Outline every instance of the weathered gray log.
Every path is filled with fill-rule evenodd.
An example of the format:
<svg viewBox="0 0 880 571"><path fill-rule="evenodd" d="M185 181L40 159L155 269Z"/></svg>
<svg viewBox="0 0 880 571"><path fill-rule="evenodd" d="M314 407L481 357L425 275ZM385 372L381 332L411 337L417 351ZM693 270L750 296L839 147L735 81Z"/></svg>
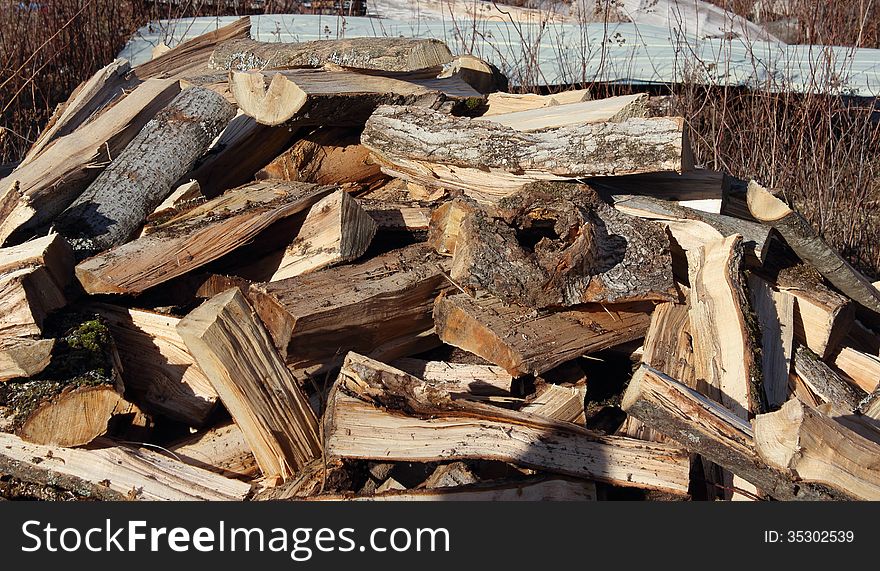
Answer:
<svg viewBox="0 0 880 571"><path fill-rule="evenodd" d="M509 303L518 303L537 308L564 307L587 303L621 303L635 301L674 301L679 299L673 278L669 240L661 225L619 212L604 202L590 186L558 182L540 182L527 185L519 192L502 200L496 207L475 210L462 221L455 249L451 277L461 286L484 289Z"/></svg>
<svg viewBox="0 0 880 571"><path fill-rule="evenodd" d="M768 467L757 455L752 426L729 410L675 380L643 364L636 372L627 388L621 403L623 409L652 428L675 440L690 451L699 454L752 483L769 496L781 500L811 500L850 499L846 495L819 485L794 480L785 472Z"/></svg>
<svg viewBox="0 0 880 571"><path fill-rule="evenodd" d="M863 307L880 317L880 292L861 274L842 258L839 253L818 236L803 216L790 208L781 200L774 196L766 189L754 181L750 181L748 189L748 206L753 216L777 230L801 259L813 265L828 281Z"/></svg>
<svg viewBox="0 0 880 571"><path fill-rule="evenodd" d="M80 259L127 241L146 218L172 190L176 181L191 168L235 114L235 107L215 92L196 87L182 91L170 104L151 120L113 162L57 220L57 230L68 240Z"/></svg>
<svg viewBox="0 0 880 571"><path fill-rule="evenodd" d="M809 387L817 396L827 402L841 405L852 411L857 410L862 400L868 397L868 393L856 386L844 380L812 351L806 347L799 345L795 348L793 362L795 372Z"/></svg>
<svg viewBox="0 0 880 571"><path fill-rule="evenodd" d="M452 116L419 107L384 106L378 108L367 122L361 140L388 174L430 186L464 191L480 201L493 202L516 191L526 183L538 180L565 180L594 176L631 174L660 171L685 171L691 169L682 118L634 118L614 123L583 124L527 133L487 121Z"/></svg>
<svg viewBox="0 0 880 571"><path fill-rule="evenodd" d="M215 49L208 63L210 69L247 71L252 69L321 67L328 63L355 69L391 72L409 72L424 69L436 68L452 61L453 57L445 43L434 39L398 38L371 38L366 37L335 40L322 40L294 43L261 42L247 39L224 42Z"/></svg>

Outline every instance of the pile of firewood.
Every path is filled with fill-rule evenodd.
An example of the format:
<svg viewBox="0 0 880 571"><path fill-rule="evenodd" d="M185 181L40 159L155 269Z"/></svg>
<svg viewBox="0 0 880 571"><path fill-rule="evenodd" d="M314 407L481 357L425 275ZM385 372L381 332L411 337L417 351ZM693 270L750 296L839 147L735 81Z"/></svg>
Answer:
<svg viewBox="0 0 880 571"><path fill-rule="evenodd" d="M880 292L824 243L776 191L694 167L682 118L663 116L663 102L643 94L592 100L586 90L544 95L510 95L498 70L471 56L455 56L439 41L397 38L333 40L291 44L253 42L247 19L177 46L135 69L118 60L81 85L62 106L19 166L0 183L0 493L9 497L126 499L767 499L880 499L880 335Z"/></svg>

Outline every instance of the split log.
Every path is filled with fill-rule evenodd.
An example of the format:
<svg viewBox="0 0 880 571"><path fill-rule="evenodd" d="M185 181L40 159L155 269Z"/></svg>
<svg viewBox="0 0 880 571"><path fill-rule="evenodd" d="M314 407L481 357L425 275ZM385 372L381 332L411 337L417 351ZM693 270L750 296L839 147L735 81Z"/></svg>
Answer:
<svg viewBox="0 0 880 571"><path fill-rule="evenodd" d="M500 90L506 90L509 86L509 80L497 67L479 58L469 54L465 54L456 57L438 76L440 78L455 77L460 79L482 94L491 94Z"/></svg>
<svg viewBox="0 0 880 571"><path fill-rule="evenodd" d="M838 375L813 352L808 348L800 345L795 348L794 359L794 369L798 377L808 386L812 393L820 397L822 401L846 407L850 411L857 410L861 402L869 393L844 380Z"/></svg>
<svg viewBox="0 0 880 571"><path fill-rule="evenodd" d="M475 211L478 207L474 202L464 198L458 197L441 205L432 212L429 225L428 244L440 254L454 254L463 219Z"/></svg>
<svg viewBox="0 0 880 571"><path fill-rule="evenodd" d="M755 218L770 225L777 230L801 259L815 267L828 281L859 304L877 316L880 316L880 292L864 276L854 269L841 257L839 253L818 236L807 221L798 213L790 208L781 200L752 180L748 188L748 203L750 211Z"/></svg>
<svg viewBox="0 0 880 571"><path fill-rule="evenodd" d="M149 121L179 93L180 87L174 80L156 80L144 82L93 121L70 133L56 139L30 161L23 164L0 182L0 192L4 193L0 199L0 243L19 231L35 230L54 221L56 217L74 202L101 175L103 167L118 157Z"/></svg>
<svg viewBox="0 0 880 571"><path fill-rule="evenodd" d="M880 472L875 461L880 455L880 445L864 437L793 398L777 412L757 416L754 421L756 449L762 460L777 470L789 472L799 482L826 486L840 493L861 500L880 500Z"/></svg>
<svg viewBox="0 0 880 571"><path fill-rule="evenodd" d="M176 328L192 355L213 384L223 403L243 433L265 477L288 479L309 461L321 455L321 445L317 433L317 422L305 396L277 354L266 331L240 291L232 289L204 303L179 322Z"/></svg>
<svg viewBox="0 0 880 571"><path fill-rule="evenodd" d="M388 178L381 172L381 168L369 161L369 151L360 144L360 136L358 132L348 128L322 128L314 131L297 140L288 150L281 154L256 173L256 178L261 180L272 179L308 182L324 185L343 185L359 192L372 190L378 188L387 182Z"/></svg>
<svg viewBox="0 0 880 571"><path fill-rule="evenodd" d="M379 230L388 231L398 231L414 233L429 231L430 218L433 212L431 208L415 205L371 200L359 199L359 204L369 216L373 219Z"/></svg>
<svg viewBox="0 0 880 571"><path fill-rule="evenodd" d="M36 375L43 371L49 364L55 343L54 339L43 339L39 340L12 338L2 338L0 342L0 382L21 378L28 378Z"/></svg>
<svg viewBox="0 0 880 571"><path fill-rule="evenodd" d="M535 133L525 133L486 121L452 116L418 107L382 106L368 120L361 139L387 174L429 186L462 191L481 201L494 202L535 180L567 180L594 176L631 174L658 171L686 171L692 168L683 149L688 148L681 118L630 119L622 122L579 125Z"/></svg>
<svg viewBox="0 0 880 571"><path fill-rule="evenodd" d="M867 439L876 443L880 443L880 423L874 419L867 416L855 413L843 406L832 403L825 403L814 408L820 413L830 418Z"/></svg>
<svg viewBox="0 0 880 571"><path fill-rule="evenodd" d="M445 260L433 258L428 247L413 245L360 262L266 284L256 284L249 289L248 295L287 364L294 369L324 364L352 350L368 353L382 350L393 344L411 340L416 336L431 330L434 324L431 315L434 298L451 287L444 276L448 265ZM402 354L385 353L385 357L391 359L406 356Z"/></svg>
<svg viewBox="0 0 880 571"><path fill-rule="evenodd" d="M439 297L434 308L434 317L438 335L444 342L475 354L494 364L502 367L515 377L527 374L541 374L564 362L580 356L642 338L647 330L653 305L649 303L604 306L597 304L559 312L542 312L516 305L507 305L497 298L486 294L473 298L464 294Z"/></svg>
<svg viewBox="0 0 880 571"><path fill-rule="evenodd" d="M183 178L198 181L205 197L213 198L230 189L252 182L257 175L258 171L290 147L298 135L297 130L284 127L271 127L257 123L254 119L243 114L238 114L225 128L218 139Z"/></svg>
<svg viewBox="0 0 880 571"><path fill-rule="evenodd" d="M69 248L58 234L51 235L16 246L0 249L0 304L4 309L0 317L0 337L7 339L39 336L45 319L51 312L66 305L64 290L69 281L73 258Z"/></svg>
<svg viewBox="0 0 880 571"><path fill-rule="evenodd" d="M230 478L249 479L259 475L259 470L255 458L240 428L235 423L231 422L188 437L171 445L169 449L177 459L184 463L217 473Z"/></svg>
<svg viewBox="0 0 880 571"><path fill-rule="evenodd" d="M328 63L353 69L389 72L408 72L437 68L453 60L452 54L443 42L433 39L397 38L374 38L364 37L338 40L322 40L294 43L260 42L248 39L222 42L214 51L208 64L211 69L245 71L255 69L320 67Z"/></svg>
<svg viewBox="0 0 880 571"><path fill-rule="evenodd" d="M776 290L768 283L751 274L748 280L748 287L753 309L756 315L761 334L761 368L763 379L763 390L765 399L770 410L776 410L789 399L788 381L793 356L794 310L792 298Z"/></svg>
<svg viewBox="0 0 880 571"><path fill-rule="evenodd" d="M188 171L232 118L234 114L234 107L213 92L200 88L190 88L182 92L151 120L112 163L56 221L59 232L67 238L80 259L128 241L147 217L172 191L174 183Z"/></svg>
<svg viewBox="0 0 880 571"><path fill-rule="evenodd" d="M218 395L211 382L194 360L176 329L180 319L175 317L137 309L132 309L106 304L93 304L88 307L102 317L107 323L120 354L122 365L122 376L128 393L147 410L158 413L193 427L201 427L209 420L217 405Z"/></svg>
<svg viewBox="0 0 880 571"><path fill-rule="evenodd" d="M250 17L243 17L230 24L183 42L160 56L133 69L135 75L141 79L170 76L174 78L190 77L205 74L209 69L209 63L215 50L220 49L227 44L239 41L249 41L251 29Z"/></svg>
<svg viewBox="0 0 880 571"><path fill-rule="evenodd" d="M123 59L117 59L99 70L88 79L79 84L64 103L59 104L49 121L24 158L22 164L31 162L49 146L52 142L77 130L100 114L104 110L112 106L137 86L138 81L130 77L130 63Z"/></svg>
<svg viewBox="0 0 880 571"><path fill-rule="evenodd" d="M511 128L517 131L528 132L565 127L583 124L611 122L621 122L634 117L646 118L646 109L645 105L648 95L643 93L560 105L545 106L541 108L511 112L500 114L484 115L478 118Z"/></svg>
<svg viewBox="0 0 880 571"><path fill-rule="evenodd" d="M743 245L746 263L752 267L761 267L767 255L770 229L760 224L742 220L728 216L700 211L668 201L647 196L627 195L612 195L615 209L632 216L656 221L664 225L684 252L695 249L707 243L734 234L743 235Z"/></svg>
<svg viewBox="0 0 880 571"><path fill-rule="evenodd" d="M668 376L643 365L634 375L625 392L621 405L624 410L677 442L688 450L699 454L745 479L773 498L780 500L813 500L850 499L846 494L807 482L794 481L785 470L777 470L765 465L756 451L754 433L750 424L731 411Z"/></svg>
<svg viewBox="0 0 880 571"><path fill-rule="evenodd" d="M623 214L608 205L588 186L547 182L527 184L521 191L500 201L497 206L487 209L476 209L462 221L457 238L451 273L452 279L462 287L485 290L508 303L518 303L536 308L565 307L588 303L621 303L643 301L671 301L677 299L667 238L660 225Z"/></svg>
<svg viewBox="0 0 880 571"><path fill-rule="evenodd" d="M438 466L432 474L424 481L424 489L433 489L465 486L477 483L479 480L464 462L452 462L454 463L445 464Z"/></svg>
<svg viewBox="0 0 880 571"><path fill-rule="evenodd" d="M293 241L278 255L270 255L269 259L258 261L252 270L244 270L243 276L273 282L303 274L341 263L353 261L365 253L377 231L376 223L346 191L338 190L313 204Z"/></svg>
<svg viewBox="0 0 880 571"><path fill-rule="evenodd" d="M473 402L456 400L411 376L375 361L350 353L346 359L324 419L324 430L328 454L340 457L424 462L461 460L478 458L503 461L560 474L608 482L617 485L659 489L676 494L686 494L688 465L686 454L676 447L598 434L575 425Z"/></svg>
<svg viewBox="0 0 880 571"><path fill-rule="evenodd" d="M682 305L670 303L657 304L653 312L643 345L642 362L654 369L676 379L693 389L698 389L691 337L688 305Z"/></svg>
<svg viewBox="0 0 880 571"><path fill-rule="evenodd" d="M38 484L55 486L71 491L81 497L108 500L187 501L199 500L228 501L243 500L250 492L250 484L223 477L201 469L189 466L158 453L118 446L86 450L30 444L13 435L0 432L0 472L21 480Z"/></svg>
<svg viewBox="0 0 880 571"><path fill-rule="evenodd" d="M842 347L835 357L833 362L835 368L842 372L857 386L869 394L876 390L880 384L880 357L869 355L849 347Z"/></svg>
<svg viewBox="0 0 880 571"><path fill-rule="evenodd" d="M161 223L154 223L151 233L79 263L76 268L76 276L87 293L136 294L204 265L245 244L273 223L304 211L333 190L329 187L317 187L306 183L258 182L238 188Z"/></svg>
<svg viewBox="0 0 880 571"><path fill-rule="evenodd" d="M489 365L480 365L435 361L426 361L409 358L394 360L391 365L396 368L422 380L448 393L472 396L510 396L513 378L501 367Z"/></svg>
<svg viewBox="0 0 880 571"><path fill-rule="evenodd" d="M43 397L40 403L23 418L16 418L16 434L28 442L36 444L69 447L73 447L87 444L115 429L113 425L121 422L133 426L146 426L148 422L138 407L124 399L118 392L114 385L100 384L96 385L85 384L80 386L67 385L57 394Z"/></svg>
<svg viewBox="0 0 880 571"><path fill-rule="evenodd" d="M778 279L780 291L794 300L794 328L795 338L824 359L830 358L840 345L847 333L853 326L855 313L853 305L849 299L812 280L795 278L789 273L782 273Z"/></svg>
<svg viewBox="0 0 880 571"><path fill-rule="evenodd" d="M519 410L520 412L542 416L552 419L582 425L586 422L584 404L587 393L587 385L585 381L571 386L566 386L549 383L542 383L537 386L536 391Z"/></svg>
<svg viewBox="0 0 880 571"><path fill-rule="evenodd" d="M596 501L596 488L594 483L586 480L570 480L553 477L538 477L507 484L487 483L455 488L444 488L429 490L410 490L365 496L336 495L328 494L311 497L306 499L317 501L392 501L396 502L417 501L588 501Z"/></svg>
<svg viewBox="0 0 880 571"><path fill-rule="evenodd" d="M235 101L244 113L263 125L296 127L308 125L360 127L380 105L412 105L435 109L446 101L483 97L459 78L439 79L422 79L405 76L386 77L353 72L299 69L280 71L231 72L229 82Z"/></svg>
<svg viewBox="0 0 880 571"><path fill-rule="evenodd" d="M205 201L200 185L197 180L192 180L177 187L147 218L147 223L141 231L140 237L153 231L152 224L161 222L169 219Z"/></svg>
<svg viewBox="0 0 880 571"><path fill-rule="evenodd" d="M757 353L760 333L751 310L742 272L742 236L734 235L688 252L691 291L689 300L691 331L693 342L695 372L698 380L703 380L710 388L709 396L734 412L746 421L751 413L761 413L767 407L762 387L761 364Z"/></svg>
<svg viewBox="0 0 880 571"><path fill-rule="evenodd" d="M531 110L566 104L578 103L591 100L589 89L567 91L549 95L525 94L516 94L501 92L489 93L487 100L487 111L481 116L486 117Z"/></svg>

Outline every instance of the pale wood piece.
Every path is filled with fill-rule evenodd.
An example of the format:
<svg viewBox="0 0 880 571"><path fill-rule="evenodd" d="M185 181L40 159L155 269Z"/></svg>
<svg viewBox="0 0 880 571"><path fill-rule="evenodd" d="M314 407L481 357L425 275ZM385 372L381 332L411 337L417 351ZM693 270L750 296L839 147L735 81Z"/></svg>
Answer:
<svg viewBox="0 0 880 571"><path fill-rule="evenodd" d="M166 220L196 205L205 200L198 180L192 180L177 187L147 218L147 223L142 230L140 236L150 233L153 229L151 227L151 223Z"/></svg>
<svg viewBox="0 0 880 571"><path fill-rule="evenodd" d="M750 424L731 411L666 375L643 365L636 371L623 396L621 407L628 413L677 442L688 450L701 455L752 483L769 496L779 500L812 500L849 499L848 495L806 482L794 481L787 472L770 468L761 460L755 448L754 433Z"/></svg>
<svg viewBox="0 0 880 571"><path fill-rule="evenodd" d="M870 393L852 383L845 380L836 373L812 351L804 346L798 345L795 350L793 364L798 378L808 386L811 393L825 402L846 407L851 411L858 409L860 404Z"/></svg>
<svg viewBox="0 0 880 571"><path fill-rule="evenodd" d="M281 280L336 264L355 260L366 252L378 228L375 222L348 193L342 190L338 190L314 204L309 211L295 239L285 250L276 271L267 280L272 282Z"/></svg>
<svg viewBox="0 0 880 571"><path fill-rule="evenodd" d="M469 54L463 54L455 57L452 63L446 67L437 77L442 78L455 77L460 79L482 94L490 94L508 86L508 79L492 65L481 59Z"/></svg>
<svg viewBox="0 0 880 571"><path fill-rule="evenodd" d="M582 425L585 421L584 401L587 393L587 385L585 381L571 386L565 386L549 383L540 384L534 395L528 399L525 405L518 410L522 412L542 416L556 420Z"/></svg>
<svg viewBox="0 0 880 571"><path fill-rule="evenodd" d="M541 108L491 115L487 119L485 114L480 118L523 132L529 132L584 124L608 122L617 122L636 117L644 118L646 114L645 104L648 98L646 93L631 95L560 105L545 106Z"/></svg>
<svg viewBox="0 0 880 571"><path fill-rule="evenodd" d="M171 445L169 449L179 461L195 466L232 478L249 479L258 476L259 470L255 458L240 428L232 422L193 435Z"/></svg>
<svg viewBox="0 0 880 571"><path fill-rule="evenodd" d="M880 444L880 422L870 417L856 413L844 406L830 402L814 407L818 412L831 418L842 425L871 441Z"/></svg>
<svg viewBox="0 0 880 571"><path fill-rule="evenodd" d="M144 82L96 119L73 132L56 139L30 161L23 164L0 183L0 243L18 230L33 230L53 222L69 206L102 174L103 168L119 157L140 132L181 90L176 80L156 80Z"/></svg>
<svg viewBox="0 0 880 571"><path fill-rule="evenodd" d="M642 338L647 330L653 304L586 305L574 310L554 312L540 312L517 305L508 305L487 293L474 298L464 294L439 297L433 310L438 335L444 342L471 352L503 368L515 377L527 374L541 374L570 359Z"/></svg>
<svg viewBox="0 0 880 571"><path fill-rule="evenodd" d="M407 72L436 68L452 61L454 57L443 42L433 39L399 38L390 37L374 38L365 37L337 40L322 40L294 43L260 42L248 39L227 41L217 46L210 58L209 67L213 69L246 71L251 69L320 67L328 63L353 69L392 72Z"/></svg>
<svg viewBox="0 0 880 571"><path fill-rule="evenodd" d="M12 434L0 433L0 472L28 482L52 485L72 491L77 495L106 500L187 501L199 500L218 501L230 501L243 500L250 492L250 484L226 478L198 468L192 467L161 454L103 443L107 447L87 450L30 444Z"/></svg>
<svg viewBox="0 0 880 571"><path fill-rule="evenodd" d="M694 367L694 357L691 342L689 311L689 305L669 303L657 304L651 317L651 321L645 337L641 359L643 363L658 371L678 380L693 389L698 389L696 373Z"/></svg>
<svg viewBox="0 0 880 571"><path fill-rule="evenodd" d="M384 482L376 489L376 493L383 493L391 491L400 490L405 490L408 488L393 478L389 478Z"/></svg>
<svg viewBox="0 0 880 571"><path fill-rule="evenodd" d="M755 346L759 333L751 311L742 273L742 237L736 234L688 252L690 285L689 314L694 353L694 366L697 379L705 381L710 388L709 396L735 412L741 418L747 421L750 413L759 413L767 408L760 382L760 363Z"/></svg>
<svg viewBox="0 0 880 571"><path fill-rule="evenodd" d="M69 447L85 445L106 434L115 417L124 417L130 415L135 418L133 424L142 426L146 422L139 408L122 397L113 385L103 385L68 388L42 402L22 421L15 433L26 441L36 444Z"/></svg>
<svg viewBox="0 0 880 571"><path fill-rule="evenodd" d="M561 474L603 481L619 485L659 489L677 494L687 493L688 456L675 447L598 434L572 424L473 402L456 400L407 374L356 354L348 354L324 419L327 453L341 457L409 461L452 461L476 458L498 460Z"/></svg>
<svg viewBox="0 0 880 571"><path fill-rule="evenodd" d="M250 17L245 16L228 25L183 42L174 48L154 59L134 68L135 75L143 80L152 77L171 77L178 78L198 76L206 73L209 69L209 62L215 50L229 43L236 41L249 41L251 29Z"/></svg>
<svg viewBox="0 0 880 571"><path fill-rule="evenodd" d="M430 219L432 212L432 208L415 205L359 199L358 201L361 207L373 220L380 230L391 231L424 232L429 231Z"/></svg>
<svg viewBox="0 0 880 571"><path fill-rule="evenodd" d="M76 131L99 115L103 111L117 102L129 91L135 88L138 82L129 77L130 66L127 60L117 59L96 72L88 79L79 84L70 95L66 101L58 105L48 123L22 160L22 164L32 161L55 140Z"/></svg>
<svg viewBox="0 0 880 571"><path fill-rule="evenodd" d="M422 245L412 245L367 260L266 284L256 284L250 288L248 295L288 365L292 368L322 365L353 350L369 353L378 352L390 359L407 356L407 351L393 345L413 341L415 336L429 332L434 326L431 315L434 299L442 292L452 287L443 275L449 271L446 260L432 258L429 249Z"/></svg>
<svg viewBox="0 0 880 571"><path fill-rule="evenodd" d="M88 309L94 311L106 321L119 352L122 365L122 376L127 390L147 409L164 415L194 427L201 427L209 420L218 402L218 395L211 382L193 358L176 329L180 319L172 316L107 304L91 304Z"/></svg>
<svg viewBox="0 0 880 571"><path fill-rule="evenodd" d="M197 86L183 91L152 119L84 192L55 221L59 232L66 238L80 259L126 242L133 236L149 214L170 194L174 185L194 164L235 115L234 107L214 92Z"/></svg>
<svg viewBox="0 0 880 571"><path fill-rule="evenodd" d="M480 94L459 78L437 79L424 79L400 75L393 77L363 74L355 72L299 69L279 71L231 72L229 82L234 98L240 109L259 123L271 126L286 125L290 127L310 125L333 126L362 126L379 105L414 105L437 109L444 101L471 98L481 98Z"/></svg>
<svg viewBox="0 0 880 571"><path fill-rule="evenodd" d="M252 183L231 191L160 223L154 223L149 234L81 262L76 267L76 277L88 293L136 294L211 262L247 243L273 223L304 211L332 191L332 187L317 187L311 184L275 181Z"/></svg>
<svg viewBox="0 0 880 571"><path fill-rule="evenodd" d="M850 347L842 347L835 357L833 362L835 367L846 375L857 386L869 394L875 391L880 385L880 358L861 352Z"/></svg>
<svg viewBox="0 0 880 571"><path fill-rule="evenodd" d="M52 233L45 236L28 241L16 246L0 248L0 274L35 266L44 266L59 289L66 287L72 279L73 254L63 238L57 234Z"/></svg>
<svg viewBox="0 0 880 571"><path fill-rule="evenodd" d="M622 122L579 125L539 132L525 133L487 121L452 116L419 107L405 106L380 106L367 121L361 140L388 175L429 186L462 191L479 201L494 202L516 191L526 183L538 180L567 180L594 176L631 174L658 171L686 171L692 168L684 151L687 145L682 118L634 118ZM627 140L623 148L614 141Z"/></svg>
<svg viewBox="0 0 880 571"><path fill-rule="evenodd" d="M282 153L256 173L256 179L273 179L309 182L325 185L333 185L338 184L358 192L369 191L379 188L387 182L388 177L381 172L381 168L370 160L370 152L361 145L359 132L349 128L331 127L316 130L300 138L287 150Z"/></svg>
<svg viewBox="0 0 880 571"><path fill-rule="evenodd" d="M288 479L309 461L321 455L321 445L317 433L317 422L306 398L273 347L269 335L239 290L233 289L212 298L194 310L178 323L177 330L197 362L206 373L220 396L222 402L244 434L264 476Z"/></svg>
<svg viewBox="0 0 880 571"><path fill-rule="evenodd" d="M428 243L434 250L443 255L454 254L463 219L473 212L478 208L473 202L464 198L457 197L436 208L431 215L428 234Z"/></svg>
<svg viewBox="0 0 880 571"><path fill-rule="evenodd" d="M770 225L777 230L800 258L814 267L832 284L858 304L870 311L876 316L880 316L880 292L862 274L857 271L820 237L815 232L807 221L798 213L790 208L781 200L754 181L750 181L747 196L749 209L755 218Z"/></svg>
<svg viewBox="0 0 880 571"><path fill-rule="evenodd" d="M461 287L486 290L508 303L518 303L538 309L568 307L588 303L619 303L649 301L672 301L678 298L673 276L669 241L661 225L624 214L611 207L589 186L562 182L539 182L526 185L518 192L487 208L477 208L461 221L450 277Z"/></svg>
<svg viewBox="0 0 880 571"><path fill-rule="evenodd" d="M435 470L424 482L424 488L429 489L445 488L463 486L478 483L479 480L463 461L440 465Z"/></svg>
<svg viewBox="0 0 880 571"><path fill-rule="evenodd" d="M557 105L578 103L591 100L589 90L582 89L569 91L551 95L523 94L514 94L502 92L490 93L487 97L487 110L482 117L506 114L544 108Z"/></svg>
<svg viewBox="0 0 880 571"><path fill-rule="evenodd" d="M0 342L0 382L7 381L11 379L32 377L43 371L49 364L51 360L51 354L55 344L54 339L44 339L38 340L14 338L2 338Z"/></svg>
<svg viewBox="0 0 880 571"><path fill-rule="evenodd" d="M538 477L508 484L487 483L459 488L442 488L430 490L411 490L363 496L328 494L305 498L314 501L393 501L397 502L414 501L585 501L596 501L596 488L594 483L586 480L569 480L558 478Z"/></svg>
<svg viewBox="0 0 880 571"><path fill-rule="evenodd" d="M831 357L853 325L855 312L852 302L847 298L823 286L811 287L806 283L799 287L784 283L777 289L794 300L794 311L795 338L824 359Z"/></svg>
<svg viewBox="0 0 880 571"><path fill-rule="evenodd" d="M796 399L792 399L776 412L757 416L754 421L756 449L761 459L775 469L790 473L797 481L822 485L859 500L880 500L880 470L877 466L877 459L880 455L880 444L867 439L827 416L805 405Z"/></svg>
<svg viewBox="0 0 880 571"><path fill-rule="evenodd" d="M510 396L513 378L501 367L490 365L478 365L437 361L426 361L410 358L403 358L392 361L391 366L423 380L449 393L480 396Z"/></svg>
<svg viewBox="0 0 880 571"><path fill-rule="evenodd" d="M789 399L788 381L793 357L794 315L794 304L792 298L774 289L770 284L754 275L749 275L748 282L750 297L761 331L761 369L763 377L763 388L766 401L770 410L775 410Z"/></svg>

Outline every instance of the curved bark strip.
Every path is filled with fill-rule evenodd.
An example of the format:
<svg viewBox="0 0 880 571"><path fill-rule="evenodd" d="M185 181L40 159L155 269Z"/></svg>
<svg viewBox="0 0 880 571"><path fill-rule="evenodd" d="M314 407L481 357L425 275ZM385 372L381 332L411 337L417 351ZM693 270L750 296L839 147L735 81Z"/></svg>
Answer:
<svg viewBox="0 0 880 571"><path fill-rule="evenodd" d="M180 177L187 173L235 114L234 106L214 92L203 88L195 87L183 91L162 111L148 123L127 147L70 207L62 213L57 222L58 232L66 237L80 259L127 241L152 211L164 200Z"/></svg>
<svg viewBox="0 0 880 571"><path fill-rule="evenodd" d="M452 61L453 57L445 43L434 39L396 38L374 38L364 37L335 40L321 40L293 43L262 42L246 39L223 42L214 51L207 66L212 69L245 71L256 69L279 68L298 68L321 67L328 63L353 69L392 72L408 72L439 67Z"/></svg>
<svg viewBox="0 0 880 571"><path fill-rule="evenodd" d="M813 230L809 223L797 212L788 207L783 201L775 197L765 188L751 180L748 187L748 206L753 216L760 221L768 224L778 231L789 245L801 259L813 265L828 281L863 307L880 317L880 292L862 275L851 266Z"/></svg>

